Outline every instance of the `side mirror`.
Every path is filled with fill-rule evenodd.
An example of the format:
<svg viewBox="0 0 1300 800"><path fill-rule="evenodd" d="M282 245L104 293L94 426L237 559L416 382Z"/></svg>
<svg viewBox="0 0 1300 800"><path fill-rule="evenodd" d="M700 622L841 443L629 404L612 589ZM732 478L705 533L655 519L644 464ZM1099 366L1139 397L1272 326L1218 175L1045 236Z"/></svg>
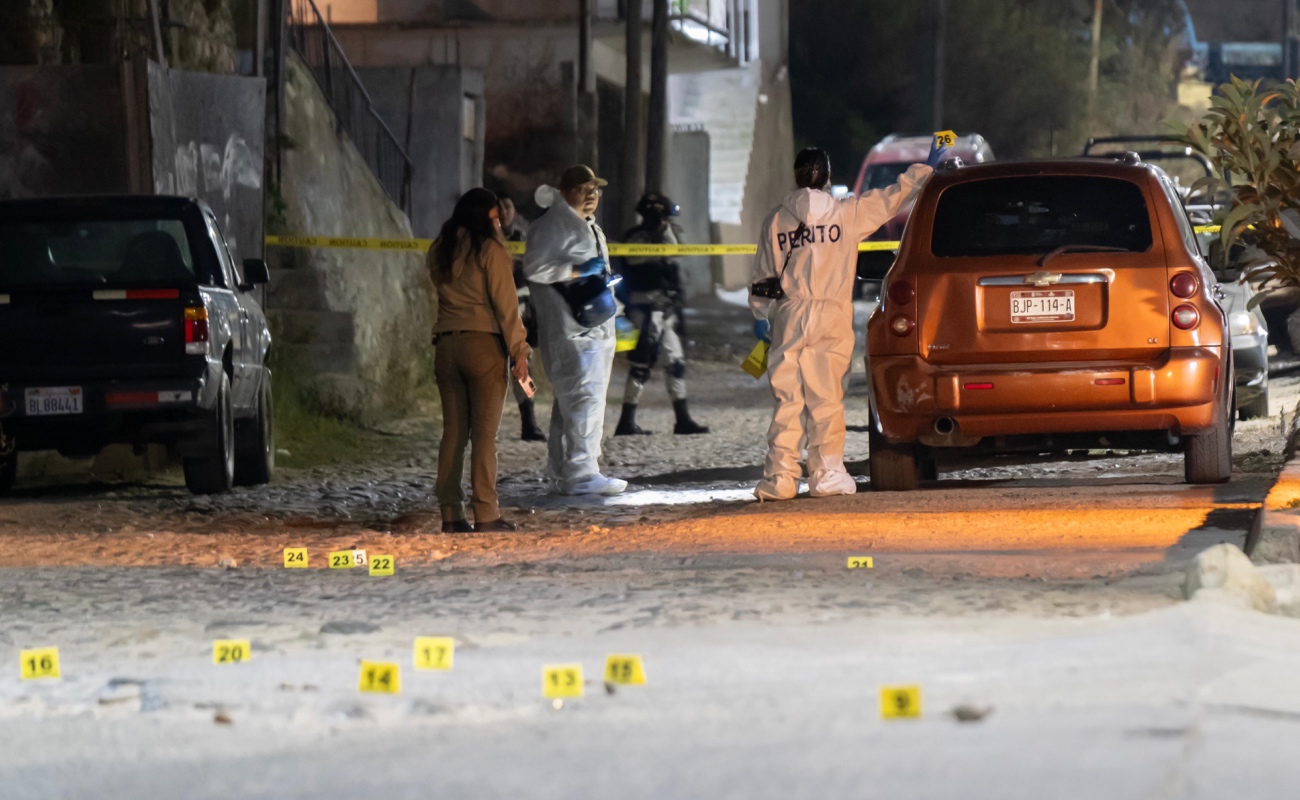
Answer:
<svg viewBox="0 0 1300 800"><path fill-rule="evenodd" d="M268 268L263 260L259 259L250 258L243 261L243 272L245 281L250 287L254 286L268 284L270 277Z"/></svg>

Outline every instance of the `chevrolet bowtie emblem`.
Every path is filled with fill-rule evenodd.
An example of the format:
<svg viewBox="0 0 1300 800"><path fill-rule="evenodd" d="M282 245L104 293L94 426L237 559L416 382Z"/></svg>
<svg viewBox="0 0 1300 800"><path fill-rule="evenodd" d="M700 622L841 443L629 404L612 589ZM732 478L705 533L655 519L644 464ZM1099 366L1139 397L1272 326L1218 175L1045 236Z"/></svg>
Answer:
<svg viewBox="0 0 1300 800"><path fill-rule="evenodd" d="M1060 282L1063 276L1059 273L1051 273L1041 270L1024 277L1024 284L1040 287L1049 286Z"/></svg>

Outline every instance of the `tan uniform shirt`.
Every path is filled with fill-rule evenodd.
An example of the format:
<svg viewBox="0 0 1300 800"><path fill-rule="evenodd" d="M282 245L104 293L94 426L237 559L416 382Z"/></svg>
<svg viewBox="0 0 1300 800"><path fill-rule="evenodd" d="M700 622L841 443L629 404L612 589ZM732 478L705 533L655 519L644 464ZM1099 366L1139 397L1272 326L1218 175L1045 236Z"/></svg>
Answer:
<svg viewBox="0 0 1300 800"><path fill-rule="evenodd" d="M494 240L485 242L478 256L471 254L468 239L463 233L452 268L452 279L445 283L439 283L437 266L434 259L436 244L430 249L425 261L437 293L437 317L433 330L434 334L456 331L471 331L501 334L509 355L516 361L527 360L531 352L520 316L514 282L512 257L502 244Z"/></svg>

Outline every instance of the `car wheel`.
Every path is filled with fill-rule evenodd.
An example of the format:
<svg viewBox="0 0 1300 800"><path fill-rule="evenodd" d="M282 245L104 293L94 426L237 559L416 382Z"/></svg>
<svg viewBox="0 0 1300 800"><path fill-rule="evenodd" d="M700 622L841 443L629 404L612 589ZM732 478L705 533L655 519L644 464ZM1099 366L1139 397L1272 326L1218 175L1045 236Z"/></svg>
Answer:
<svg viewBox="0 0 1300 800"><path fill-rule="evenodd" d="M869 467L872 491L910 491L918 488L920 479L921 465L917 446L891 444L877 431L874 422L869 429Z"/></svg>
<svg viewBox="0 0 1300 800"><path fill-rule="evenodd" d="M235 455L233 413L230 381L228 376L222 371L216 406L210 416L210 455L202 458L188 458L183 461L183 469L187 488L194 494L214 494L229 491L233 484Z"/></svg>
<svg viewBox="0 0 1300 800"><path fill-rule="evenodd" d="M1185 469L1185 482L1192 484L1207 484L1224 483L1230 480L1232 469L1232 412L1223 415L1213 429L1207 433L1187 436L1185 443L1184 465Z"/></svg>
<svg viewBox="0 0 1300 800"><path fill-rule="evenodd" d="M273 408L270 370L265 370L259 395L256 416L250 423L246 441L240 442L242 446L236 456L234 477L236 485L261 485L269 482L274 471L275 453Z"/></svg>
<svg viewBox="0 0 1300 800"><path fill-rule="evenodd" d="M1238 410L1238 419L1242 421L1254 419L1265 418L1269 416L1269 396L1267 386L1265 386L1264 392L1260 395Z"/></svg>

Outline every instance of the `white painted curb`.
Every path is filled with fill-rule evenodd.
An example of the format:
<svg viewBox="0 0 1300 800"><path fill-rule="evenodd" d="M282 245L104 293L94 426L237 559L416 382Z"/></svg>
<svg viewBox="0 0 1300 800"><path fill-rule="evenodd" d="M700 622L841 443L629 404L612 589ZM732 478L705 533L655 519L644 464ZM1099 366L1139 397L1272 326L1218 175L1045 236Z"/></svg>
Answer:
<svg viewBox="0 0 1300 800"><path fill-rule="evenodd" d="M1255 564L1271 564L1300 562L1300 459L1294 457L1286 463L1256 516L1247 540L1246 552Z"/></svg>

